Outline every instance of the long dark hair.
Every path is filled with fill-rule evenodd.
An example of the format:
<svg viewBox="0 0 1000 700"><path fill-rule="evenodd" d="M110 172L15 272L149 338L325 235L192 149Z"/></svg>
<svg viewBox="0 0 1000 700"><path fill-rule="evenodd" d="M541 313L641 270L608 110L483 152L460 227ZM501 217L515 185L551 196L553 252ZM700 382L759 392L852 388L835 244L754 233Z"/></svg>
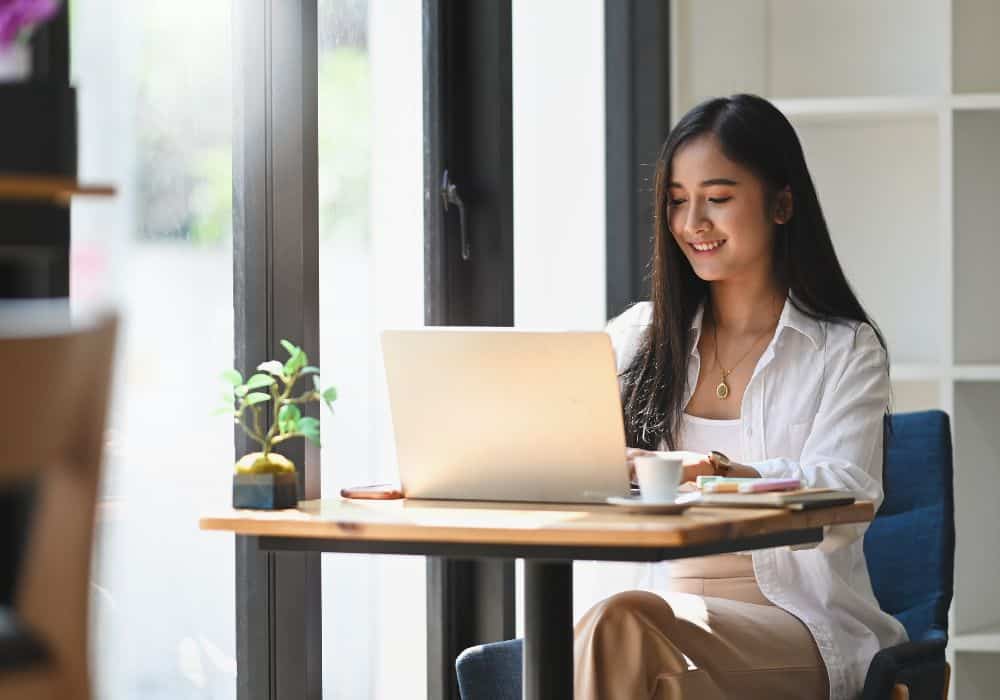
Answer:
<svg viewBox="0 0 1000 700"><path fill-rule="evenodd" d="M787 289L796 308L814 319L837 322L854 321L870 323L884 349L885 339L857 299L839 264L797 134L785 116L767 100L748 93L706 100L689 111L670 132L657 159L654 194L654 249L651 274L652 319L635 357L623 373L623 404L627 442L631 446L657 450L661 440L676 449L692 334L691 324L698 308L708 295L709 284L697 276L668 228L670 167L678 147L699 136L711 133L717 138L726 157L750 170L763 182L770 201L787 186L791 190L793 212L789 222L775 225L773 271L780 288Z"/></svg>

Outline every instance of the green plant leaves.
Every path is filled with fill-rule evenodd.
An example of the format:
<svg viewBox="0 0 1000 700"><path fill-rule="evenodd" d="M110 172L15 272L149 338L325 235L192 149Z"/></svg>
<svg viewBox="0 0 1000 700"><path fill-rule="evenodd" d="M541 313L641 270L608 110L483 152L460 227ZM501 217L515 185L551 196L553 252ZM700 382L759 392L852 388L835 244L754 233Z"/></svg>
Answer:
<svg viewBox="0 0 1000 700"><path fill-rule="evenodd" d="M246 395L245 400L247 405L253 405L268 401L271 399L269 394L261 392L251 392Z"/></svg>
<svg viewBox="0 0 1000 700"><path fill-rule="evenodd" d="M279 426L279 430L281 434L300 432L299 421L300 423L301 413L298 407L293 404L285 404L279 411L278 420Z"/></svg>
<svg viewBox="0 0 1000 700"><path fill-rule="evenodd" d="M332 412L333 407L332 404L337 398L337 392L336 388L331 386L324 390L321 395L324 402Z"/></svg>
<svg viewBox="0 0 1000 700"><path fill-rule="evenodd" d="M304 367L306 366L308 361L305 353L299 349L295 348L296 352L285 362L284 367L285 374L290 377L294 375Z"/></svg>
<svg viewBox="0 0 1000 700"><path fill-rule="evenodd" d="M289 354L290 356L284 365L284 371L287 376L291 377L299 370L308 365L308 360L305 352L299 347L284 339L279 342Z"/></svg>
<svg viewBox="0 0 1000 700"><path fill-rule="evenodd" d="M228 386L223 396L224 406L217 409L213 415L229 414L251 438L261 443L266 450L270 444L301 436L320 447L320 421L316 418L303 415L303 409L299 406L314 401L322 401L332 410L332 403L338 398L335 387L321 388L319 381L320 367L310 365L306 354L303 349L283 338L280 343L289 356L285 362L271 360L260 363L255 372L244 381L242 374L233 368L221 374ZM246 409L269 401L274 402L276 431L267 431L265 436L257 423L260 416L260 409L253 408L255 429L241 422ZM314 389L308 390L297 396L293 396L292 392L300 375L312 375Z"/></svg>
<svg viewBox="0 0 1000 700"><path fill-rule="evenodd" d="M257 368L259 371L266 372L274 376L280 377L283 376L283 365L278 361L272 360L259 364Z"/></svg>
<svg viewBox="0 0 1000 700"><path fill-rule="evenodd" d="M317 446L320 446L320 421L315 418L306 416L301 418L298 422L298 428L305 438Z"/></svg>
<svg viewBox="0 0 1000 700"><path fill-rule="evenodd" d="M273 385L275 382L274 378L267 374L258 373L253 375L247 380L246 385L247 389L254 389Z"/></svg>

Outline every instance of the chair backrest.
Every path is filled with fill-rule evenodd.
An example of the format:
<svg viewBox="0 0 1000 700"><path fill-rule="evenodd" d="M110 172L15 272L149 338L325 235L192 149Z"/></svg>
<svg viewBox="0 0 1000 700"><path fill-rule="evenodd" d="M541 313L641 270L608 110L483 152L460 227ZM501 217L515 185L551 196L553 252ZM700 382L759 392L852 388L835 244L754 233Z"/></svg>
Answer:
<svg viewBox="0 0 1000 700"><path fill-rule="evenodd" d="M52 659L58 698L86 698L90 696L87 653L90 570L96 501L111 380L112 358L118 320L111 313L71 322L66 302L18 302L0 304L0 366L4 374L4 401L0 401L0 491L9 494L30 493L31 507L27 519L27 536L19 552L12 596L16 619L44 642Z"/></svg>
<svg viewBox="0 0 1000 700"><path fill-rule="evenodd" d="M949 607L952 599L955 538L953 499L953 459L949 416L940 411L893 414L887 436L884 465L884 502L865 535L864 549L874 591L881 607L902 622L912 642L947 637Z"/></svg>

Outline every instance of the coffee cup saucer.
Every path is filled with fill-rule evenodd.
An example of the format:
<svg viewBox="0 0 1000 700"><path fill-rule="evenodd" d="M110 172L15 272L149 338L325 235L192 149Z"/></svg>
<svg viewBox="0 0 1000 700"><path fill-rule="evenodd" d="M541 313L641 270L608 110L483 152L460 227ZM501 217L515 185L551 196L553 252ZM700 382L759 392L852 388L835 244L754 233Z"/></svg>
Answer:
<svg viewBox="0 0 1000 700"><path fill-rule="evenodd" d="M696 504L697 498L692 498L692 494L682 493L673 499L667 500L657 500L643 499L639 496L615 497L608 497L605 501L610 505L618 507L628 512L648 514L677 514Z"/></svg>

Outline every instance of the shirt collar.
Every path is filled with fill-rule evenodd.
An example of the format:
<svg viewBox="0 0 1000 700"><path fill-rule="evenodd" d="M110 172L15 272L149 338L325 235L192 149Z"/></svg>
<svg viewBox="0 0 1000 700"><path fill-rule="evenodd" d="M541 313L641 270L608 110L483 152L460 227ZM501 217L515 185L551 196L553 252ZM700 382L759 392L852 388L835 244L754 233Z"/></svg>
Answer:
<svg viewBox="0 0 1000 700"><path fill-rule="evenodd" d="M785 301L774 336L777 339L785 328L789 328L800 333L812 342L814 348L818 350L821 346L822 340L822 328L816 320L799 310L792 301L792 296L790 292ZM690 354L696 354L701 333L704 313L704 302L702 302L693 317L690 328L695 331Z"/></svg>

